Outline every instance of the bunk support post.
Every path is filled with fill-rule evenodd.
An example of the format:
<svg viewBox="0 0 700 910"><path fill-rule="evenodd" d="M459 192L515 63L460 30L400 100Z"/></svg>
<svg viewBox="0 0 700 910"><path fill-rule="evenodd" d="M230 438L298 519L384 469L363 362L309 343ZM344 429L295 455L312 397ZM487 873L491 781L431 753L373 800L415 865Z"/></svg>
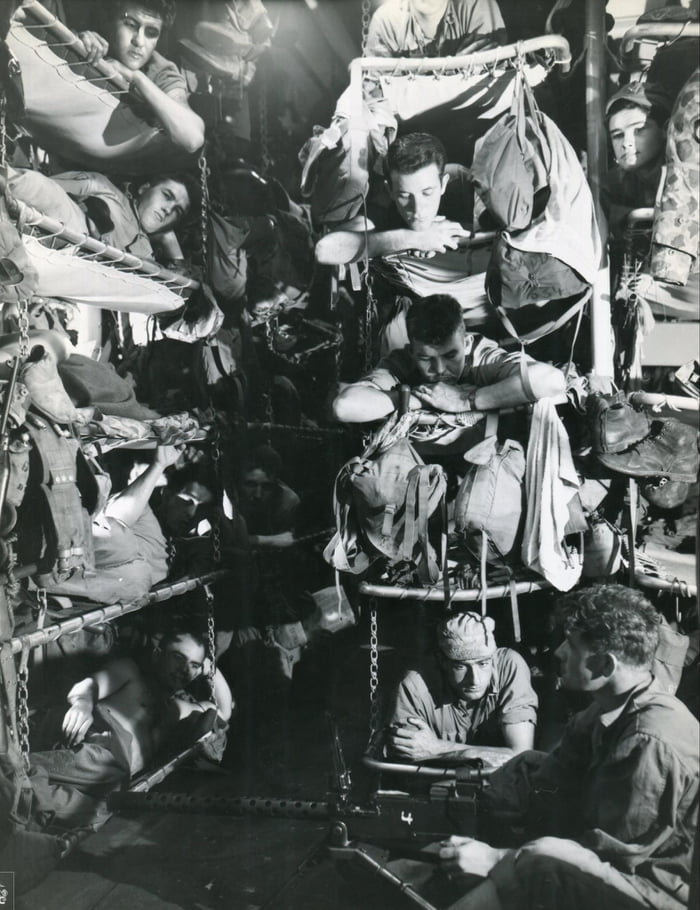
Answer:
<svg viewBox="0 0 700 910"><path fill-rule="evenodd" d="M607 143L605 126L606 56L606 43L605 0L586 0L585 21L586 54L585 59L585 90L588 179L593 198L596 217L599 226L603 251L603 260L593 287L590 309L592 360L592 373L600 381L611 382L614 376L613 361L613 342L610 313L611 297L609 264L607 254L607 222L601 206L601 188L607 175Z"/></svg>

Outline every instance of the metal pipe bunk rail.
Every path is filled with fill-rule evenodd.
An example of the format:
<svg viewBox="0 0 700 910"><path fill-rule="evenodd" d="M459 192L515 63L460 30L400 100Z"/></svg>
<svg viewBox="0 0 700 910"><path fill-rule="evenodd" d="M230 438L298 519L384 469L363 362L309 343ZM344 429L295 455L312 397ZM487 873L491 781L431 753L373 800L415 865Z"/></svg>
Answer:
<svg viewBox="0 0 700 910"><path fill-rule="evenodd" d="M112 620L127 614L137 612L141 609L224 579L229 574L228 570L222 569L192 578L186 578L158 588L136 600L125 604L116 604L96 608L76 616L47 625L43 629L21 635L15 636L11 639L12 653L17 654L26 649L33 649L55 640L66 634L72 634L86 627Z"/></svg>
<svg viewBox="0 0 700 910"><path fill-rule="evenodd" d="M691 38L700 39L700 23L688 21L684 22L653 22L637 24L626 31L621 41L620 52L623 58L629 56L634 49L634 45L646 42L669 43L682 38Z"/></svg>
<svg viewBox="0 0 700 910"><path fill-rule="evenodd" d="M410 74L435 73L439 75L452 71L460 71L481 66L490 66L506 60L520 58L526 55L546 50L555 51L556 63L562 67L562 72L567 72L571 63L571 55L568 41L561 35L552 35L533 38L507 45L471 54L444 57L410 58L362 57L353 60L350 65L350 85L356 87L361 84L362 73L370 70L374 72L395 75L401 73Z"/></svg>
<svg viewBox="0 0 700 910"><path fill-rule="evenodd" d="M47 237L38 239L58 239L98 257L103 264L120 266L127 270L140 273L142 277L158 280L167 285L172 290L178 292L196 290L200 285L197 281L166 269L151 261L140 258L124 251L106 244L86 234L82 234L65 227L63 223L44 215L35 208L15 199L20 215L20 226L24 233L32 233L26 228L36 228L47 233Z"/></svg>
<svg viewBox="0 0 700 910"><path fill-rule="evenodd" d="M362 582L359 589L361 594L371 597L375 597L393 600L417 600L423 602L445 602L445 589L440 585L433 585L420 588L416 587L402 587L391 585ZM451 589L449 597L450 603L457 602L473 602L482 600L482 588L469 588L467 589ZM543 581L524 581L516 582L514 586L516 595L523 595L551 589L549 582ZM511 594L511 585L491 585L486 588L486 595L487 599L509 598Z"/></svg>
<svg viewBox="0 0 700 910"><path fill-rule="evenodd" d="M23 0L20 8L22 12L31 16L40 27L50 28L62 45L73 51L85 60L88 55L87 49L81 39L77 36L63 23L40 3L35 0ZM98 60L90 65L107 80L112 83L115 89L119 92L128 94L130 89L126 79L113 67L103 60ZM23 22L24 27L32 28L31 24Z"/></svg>

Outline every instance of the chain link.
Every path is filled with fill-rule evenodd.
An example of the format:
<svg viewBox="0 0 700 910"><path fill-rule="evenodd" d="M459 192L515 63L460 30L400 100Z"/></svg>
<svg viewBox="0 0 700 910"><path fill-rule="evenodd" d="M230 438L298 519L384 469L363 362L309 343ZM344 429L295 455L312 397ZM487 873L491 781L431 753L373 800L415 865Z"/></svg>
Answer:
<svg viewBox="0 0 700 910"><path fill-rule="evenodd" d="M222 557L221 548L221 513L218 508L213 516L212 529L212 558L215 566L220 566ZM221 487L221 460L220 433L217 428L212 444L211 454L215 475Z"/></svg>
<svg viewBox="0 0 700 910"><path fill-rule="evenodd" d="M379 679L378 622L376 599L370 600L370 741L378 730L379 718L379 697L378 693Z"/></svg>
<svg viewBox="0 0 700 910"><path fill-rule="evenodd" d="M361 27L361 42L362 56L366 56L367 44L370 20L371 20L371 0L362 0Z"/></svg>
<svg viewBox="0 0 700 910"><path fill-rule="evenodd" d="M338 437L347 435L347 429L340 427L336 428L322 427L308 425L294 425L280 424L273 421L262 422L258 421L246 422L246 428L250 430L266 430L269 437L272 430L283 432L291 432L301 437L305 437L317 439L322 439L328 436L333 436Z"/></svg>
<svg viewBox="0 0 700 910"><path fill-rule="evenodd" d="M342 343L342 337L339 332L336 337L320 343L308 349L291 354L278 350L275 346L275 334L279 328L279 320L276 315L265 321L265 339L267 349L275 356L286 362L296 366L305 364L316 354L326 350L334 350L334 360L338 360L338 352Z"/></svg>
<svg viewBox="0 0 700 910"><path fill-rule="evenodd" d="M259 72L260 81L259 86L259 135L261 160L263 173L267 173L271 169L272 161L269 151L268 114L268 98L267 94L268 86L266 67L262 67Z"/></svg>
<svg viewBox="0 0 700 910"><path fill-rule="evenodd" d="M207 655L209 659L208 679L212 697L214 693L214 681L216 650L214 611L214 596L209 585L204 585L204 590L207 607Z"/></svg>
<svg viewBox="0 0 700 910"><path fill-rule="evenodd" d="M19 299L18 306L19 338L18 345L19 356L24 360L29 354L29 323L28 304L29 302L27 298Z"/></svg>
<svg viewBox="0 0 700 910"><path fill-rule="evenodd" d="M376 310L376 300L374 296L372 284L373 280L368 266L365 273L366 293L366 305L364 315L364 372L369 373L373 365L373 327Z"/></svg>
<svg viewBox="0 0 700 910"><path fill-rule="evenodd" d="M5 92L0 90L0 168L4 169L6 165L6 108L7 104Z"/></svg>
<svg viewBox="0 0 700 910"><path fill-rule="evenodd" d="M17 730L19 746L25 768L29 771L30 763L29 756L30 752L29 733L29 694L28 690L29 676L28 662L29 658L29 649L22 649L19 668L17 672Z"/></svg>
<svg viewBox="0 0 700 910"><path fill-rule="evenodd" d="M205 150L203 147L198 159L198 164L200 180L201 196L200 219L201 249L203 263L203 267L206 269L208 265L208 244L209 222L210 199L209 192L209 182L210 170L207 163Z"/></svg>

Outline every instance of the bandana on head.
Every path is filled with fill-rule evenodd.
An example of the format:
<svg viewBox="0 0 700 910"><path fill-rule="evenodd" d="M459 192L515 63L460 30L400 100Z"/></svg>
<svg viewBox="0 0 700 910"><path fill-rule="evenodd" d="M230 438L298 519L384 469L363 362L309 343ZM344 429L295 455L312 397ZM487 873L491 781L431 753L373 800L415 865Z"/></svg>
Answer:
<svg viewBox="0 0 700 910"><path fill-rule="evenodd" d="M452 660L481 660L492 657L497 648L494 636L495 623L491 617L483 617L475 613L466 612L454 615L443 621L438 628L437 635L437 642L440 649L445 656Z"/></svg>

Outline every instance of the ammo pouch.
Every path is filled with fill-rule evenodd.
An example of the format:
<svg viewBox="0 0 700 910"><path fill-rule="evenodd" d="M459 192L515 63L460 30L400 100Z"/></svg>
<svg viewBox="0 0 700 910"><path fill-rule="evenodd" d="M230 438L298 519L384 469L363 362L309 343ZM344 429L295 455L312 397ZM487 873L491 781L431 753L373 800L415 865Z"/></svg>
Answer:
<svg viewBox="0 0 700 910"><path fill-rule="evenodd" d="M33 442L30 464L29 485L20 515L20 558L23 563L37 563L37 572L34 578L36 584L50 591L56 583L78 575L93 574L94 559L90 512L96 507L97 497L96 482L77 440L59 435L49 426L39 428L28 423L26 428Z"/></svg>

